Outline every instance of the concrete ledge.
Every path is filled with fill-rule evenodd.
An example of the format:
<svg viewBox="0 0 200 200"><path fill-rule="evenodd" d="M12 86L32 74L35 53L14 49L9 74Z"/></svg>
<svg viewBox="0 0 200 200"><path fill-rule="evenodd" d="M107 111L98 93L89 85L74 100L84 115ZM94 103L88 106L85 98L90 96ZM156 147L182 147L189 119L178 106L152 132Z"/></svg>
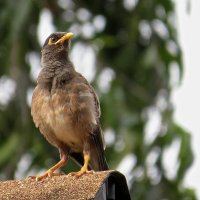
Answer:
<svg viewBox="0 0 200 200"><path fill-rule="evenodd" d="M87 200L91 199L102 200L107 199L111 200L118 199L124 199L129 200L130 198L125 177L120 173L116 171L104 171L91 174L85 175L79 178L72 176L63 175L61 176L53 177L37 182L34 180L29 179L29 180L0 181L0 199L17 200L69 200Z"/></svg>

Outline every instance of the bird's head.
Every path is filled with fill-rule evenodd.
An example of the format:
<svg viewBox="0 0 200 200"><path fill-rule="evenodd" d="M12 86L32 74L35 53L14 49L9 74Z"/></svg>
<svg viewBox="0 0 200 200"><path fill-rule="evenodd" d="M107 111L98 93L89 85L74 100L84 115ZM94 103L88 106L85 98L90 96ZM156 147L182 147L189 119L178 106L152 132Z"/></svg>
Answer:
<svg viewBox="0 0 200 200"><path fill-rule="evenodd" d="M42 59L48 60L57 59L64 59L68 58L68 54L70 39L73 35L73 33L59 32L54 32L56 33L52 33L46 40L42 48Z"/></svg>

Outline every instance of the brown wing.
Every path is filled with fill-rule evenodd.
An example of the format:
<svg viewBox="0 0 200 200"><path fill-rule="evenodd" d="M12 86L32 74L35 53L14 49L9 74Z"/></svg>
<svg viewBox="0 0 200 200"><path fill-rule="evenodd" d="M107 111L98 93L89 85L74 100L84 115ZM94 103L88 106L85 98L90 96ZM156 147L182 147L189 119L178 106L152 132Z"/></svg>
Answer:
<svg viewBox="0 0 200 200"><path fill-rule="evenodd" d="M91 138L90 144L91 148L91 168L95 170L101 171L102 170L107 170L108 168L107 162L105 158L105 152L104 154L105 145L103 133L101 129L100 122L100 114L101 116L100 105L99 100L92 86L85 80L85 84L88 86L93 97L93 99L95 103L96 121L97 123L91 134L90 132ZM85 78L80 74L81 77Z"/></svg>

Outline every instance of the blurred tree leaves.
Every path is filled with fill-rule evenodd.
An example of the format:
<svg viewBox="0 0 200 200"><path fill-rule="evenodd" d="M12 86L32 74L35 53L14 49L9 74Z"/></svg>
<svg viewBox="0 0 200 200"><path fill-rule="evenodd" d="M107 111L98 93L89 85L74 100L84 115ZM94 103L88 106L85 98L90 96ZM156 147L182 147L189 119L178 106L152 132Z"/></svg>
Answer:
<svg viewBox="0 0 200 200"><path fill-rule="evenodd" d="M111 168L115 169L127 156L131 156L135 162L131 163L127 174L132 199L151 200L164 199L177 200L196 199L194 191L183 187L183 179L193 160L193 156L190 144L190 134L174 122L173 115L173 106L170 99L171 91L173 86L172 73L177 72L176 77L180 81L183 71L181 56L181 51L177 42L174 5L172 0L154 0L150 1L138 0L123 0L93 1L89 0L81 1L61 0L57 1L47 0L42 1L34 0L5 1L0 0L0 59L1 63L0 72L0 176L5 179L23 176L29 173L38 172L42 168L47 168L58 159L58 151L49 145L34 126L30 115L29 98L35 82L32 76L32 66L27 57L32 52L40 52L39 36L37 31L41 14L46 8L52 15L53 23L56 30L74 32L76 36L72 42L72 47L79 43L91 47L96 56L95 63L95 76L92 82L100 98L102 110L102 125L105 132L107 147L106 153ZM177 158L174 171L174 176L170 177L166 171L166 167L164 162L166 149L171 147L174 141L178 141ZM74 170L75 165L70 162L68 170ZM5 98L5 93L10 93L6 102L1 99Z"/></svg>

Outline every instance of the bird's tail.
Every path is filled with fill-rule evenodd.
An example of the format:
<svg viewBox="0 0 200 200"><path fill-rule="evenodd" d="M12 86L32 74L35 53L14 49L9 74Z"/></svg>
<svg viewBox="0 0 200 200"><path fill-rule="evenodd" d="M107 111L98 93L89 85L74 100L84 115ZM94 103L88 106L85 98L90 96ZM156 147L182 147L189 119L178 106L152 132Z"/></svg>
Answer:
<svg viewBox="0 0 200 200"><path fill-rule="evenodd" d="M96 150L92 150L91 152L91 156L90 165L89 165L92 170L97 171L104 171L109 169L106 159L104 155L104 154L99 155L95 152L94 151Z"/></svg>
<svg viewBox="0 0 200 200"><path fill-rule="evenodd" d="M90 157L89 168L90 170L99 171L104 171L109 169L105 156L104 147L103 137L102 132L100 126L98 126L92 134L91 132L90 150ZM71 156L71 158L81 166L83 166L84 162L82 153L80 153L72 152L70 156Z"/></svg>
<svg viewBox="0 0 200 200"><path fill-rule="evenodd" d="M98 126L96 130L91 134L92 138L91 155L91 168L96 171L102 171L107 170L109 169L105 156L103 140L103 137L100 126Z"/></svg>

